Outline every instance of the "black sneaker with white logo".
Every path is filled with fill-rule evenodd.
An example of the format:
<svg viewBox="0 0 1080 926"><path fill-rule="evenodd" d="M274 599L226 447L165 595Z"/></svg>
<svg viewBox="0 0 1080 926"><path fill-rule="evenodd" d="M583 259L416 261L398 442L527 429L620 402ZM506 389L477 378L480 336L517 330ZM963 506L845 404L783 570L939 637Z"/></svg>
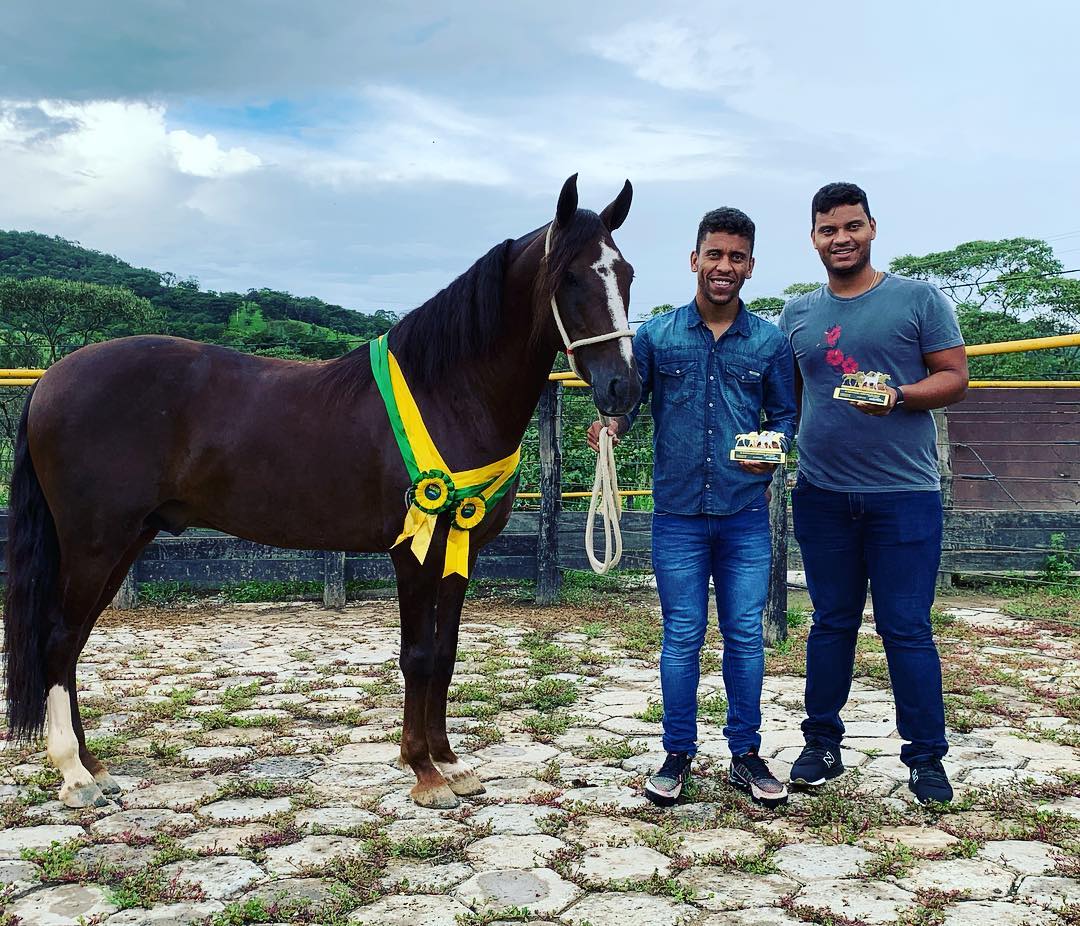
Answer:
<svg viewBox="0 0 1080 926"><path fill-rule="evenodd" d="M842 774L845 770L841 758L839 748L809 742L804 748L792 767L789 779L792 784L804 787L816 787Z"/></svg>
<svg viewBox="0 0 1080 926"><path fill-rule="evenodd" d="M931 759L914 763L909 770L909 782L908 786L919 802L924 804L932 802L946 803L951 802L953 795L953 790L940 759Z"/></svg>
<svg viewBox="0 0 1080 926"><path fill-rule="evenodd" d="M675 805L684 787L690 781L692 758L686 753L668 753L664 763L658 771L650 777L645 786L645 796L656 805L664 807Z"/></svg>
<svg viewBox="0 0 1080 926"><path fill-rule="evenodd" d="M766 807L771 808L784 804L789 800L786 786L773 776L764 760L760 758L755 751L737 756L733 756L728 779L732 785L748 793L753 801Z"/></svg>

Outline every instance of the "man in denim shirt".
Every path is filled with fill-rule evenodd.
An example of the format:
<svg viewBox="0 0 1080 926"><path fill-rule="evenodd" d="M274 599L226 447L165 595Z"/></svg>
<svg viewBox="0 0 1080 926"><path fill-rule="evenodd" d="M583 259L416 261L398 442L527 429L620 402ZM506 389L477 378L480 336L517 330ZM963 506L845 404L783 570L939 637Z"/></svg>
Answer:
<svg viewBox="0 0 1080 926"><path fill-rule="evenodd" d="M736 434L774 429L791 441L796 419L793 362L787 340L775 326L748 313L738 294L752 272L755 225L742 211L724 207L704 215L689 263L698 280L695 300L676 310L648 320L635 332L634 349L644 400L650 395L654 429L654 474L653 563L664 621L661 673L665 763L646 785L646 796L661 807L674 804L688 779L697 744L696 712L701 650L707 629L710 576L715 586L719 626L724 641L723 670L728 707L725 735L733 757L728 780L766 807L786 802L787 792L758 755L764 661L762 618L769 583L771 554L767 493L774 465L729 460ZM608 426L615 439L630 429L637 412ZM596 449L601 425L597 421L589 431L589 445Z"/></svg>

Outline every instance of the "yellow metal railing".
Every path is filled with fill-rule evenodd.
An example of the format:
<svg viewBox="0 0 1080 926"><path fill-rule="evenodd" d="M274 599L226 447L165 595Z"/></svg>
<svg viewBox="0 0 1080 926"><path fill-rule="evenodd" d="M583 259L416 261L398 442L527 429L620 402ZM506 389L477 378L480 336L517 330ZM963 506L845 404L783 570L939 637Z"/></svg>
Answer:
<svg viewBox="0 0 1080 926"><path fill-rule="evenodd" d="M975 356L994 355L1044 349L1048 349L1080 346L1080 333L1060 336L1028 339L966 346L966 352L968 356Z"/></svg>

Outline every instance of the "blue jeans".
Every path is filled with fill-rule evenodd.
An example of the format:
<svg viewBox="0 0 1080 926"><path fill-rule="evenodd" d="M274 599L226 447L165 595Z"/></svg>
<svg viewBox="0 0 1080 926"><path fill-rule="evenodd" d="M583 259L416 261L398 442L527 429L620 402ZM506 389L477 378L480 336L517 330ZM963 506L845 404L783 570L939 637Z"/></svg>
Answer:
<svg viewBox="0 0 1080 926"><path fill-rule="evenodd" d="M897 729L904 742L900 759L908 765L945 755L947 750L940 662L933 638L930 617L941 553L942 507L939 492L907 491L876 493L848 493L825 490L809 483L801 474L792 495L794 533L801 549L814 615L808 641L805 697L807 717L802 725L805 741L838 747L845 730L839 715L849 696L857 638L870 581L875 625L884 645L896 706Z"/></svg>
<svg viewBox="0 0 1080 926"><path fill-rule="evenodd" d="M655 514L653 519L652 558L663 615L663 639L660 668L663 703L664 749L669 752L697 753L697 694L700 675L700 653L707 631L710 575L715 585L718 621L724 644L722 664L728 706L725 733L731 753L739 755L760 747L760 700L764 667L762 615L767 595L771 558L768 506L763 496L732 516Z"/></svg>

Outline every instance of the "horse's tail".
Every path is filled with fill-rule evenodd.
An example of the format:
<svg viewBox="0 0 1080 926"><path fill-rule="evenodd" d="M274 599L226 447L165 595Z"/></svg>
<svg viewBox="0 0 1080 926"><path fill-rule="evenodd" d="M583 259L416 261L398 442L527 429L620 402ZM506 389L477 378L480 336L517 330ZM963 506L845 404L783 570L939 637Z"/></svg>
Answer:
<svg viewBox="0 0 1080 926"><path fill-rule="evenodd" d="M59 546L54 518L49 508L31 458L27 436L28 415L33 393L31 388L19 423L10 491L6 557L7 572L4 608L7 719L9 734L13 739L32 739L43 731L46 704L45 648L57 608L57 585L59 569Z"/></svg>

